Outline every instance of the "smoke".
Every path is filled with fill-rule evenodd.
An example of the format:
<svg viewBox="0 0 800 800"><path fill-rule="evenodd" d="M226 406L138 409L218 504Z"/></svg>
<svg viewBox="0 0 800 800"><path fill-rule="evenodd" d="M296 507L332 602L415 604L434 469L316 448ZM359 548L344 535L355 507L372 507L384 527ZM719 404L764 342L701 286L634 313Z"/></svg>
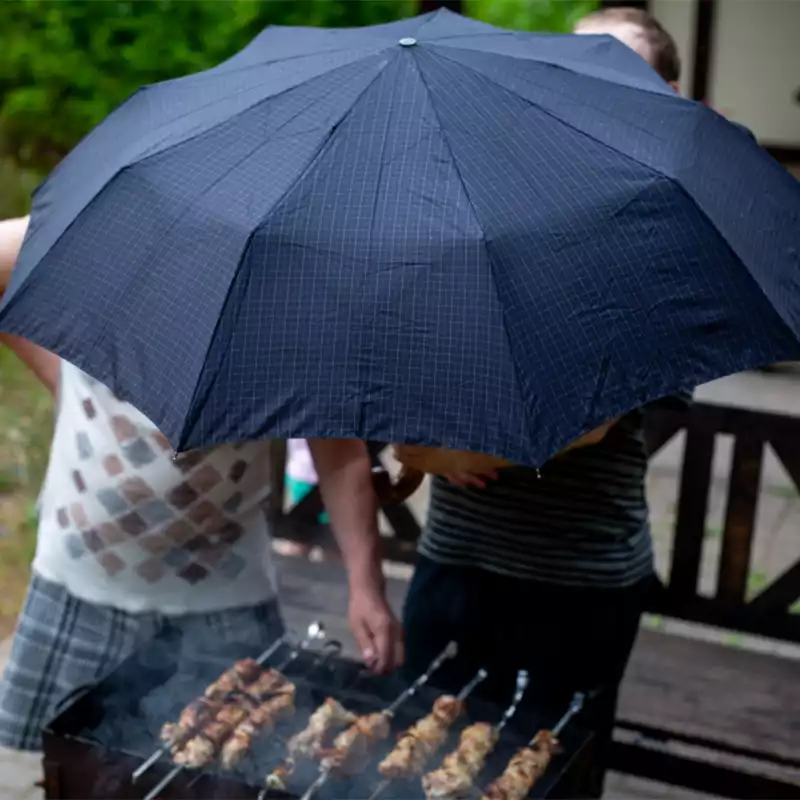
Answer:
<svg viewBox="0 0 800 800"><path fill-rule="evenodd" d="M176 720L184 706L197 696L238 658L258 656L251 645L219 647L208 641L192 641L169 632L150 641L87 694L76 700L50 727L55 736L79 737L94 751L86 756L93 769L84 769L82 797L89 799L140 797L172 767L166 758L134 787L131 783L131 772L159 747L159 733L163 723ZM368 713L387 707L406 687L398 676L376 678L364 674L356 663L335 658L320 665L313 654L304 653L284 671L297 684L295 716L278 727L274 734L261 736L235 771L227 773L213 766L199 773L186 773L176 781L169 796L203 800L210 798L228 799L234 796L254 796L264 786L264 778L285 759L287 739L305 726L311 713L331 694L356 713ZM360 774L346 780L333 779L317 794L318 800L361 800L370 796L381 780L376 764L393 748L397 735L430 711L437 692L427 686L400 708L393 720L391 736L374 749L372 759ZM485 780L501 771L509 756L544 724L525 713L519 716L520 733L511 724L489 762ZM318 767L314 763L299 761L287 787L290 796L299 797L318 776ZM469 710L460 727L476 720L497 721L503 710L475 699L469 701ZM387 800L422 796L419 780L395 783L382 795ZM431 769L438 765L446 752L456 746L460 729L457 725ZM268 663L275 666L288 656L288 648L281 648ZM63 763L61 770L82 770L80 763ZM57 753L48 753L46 737L45 759L56 758Z"/></svg>

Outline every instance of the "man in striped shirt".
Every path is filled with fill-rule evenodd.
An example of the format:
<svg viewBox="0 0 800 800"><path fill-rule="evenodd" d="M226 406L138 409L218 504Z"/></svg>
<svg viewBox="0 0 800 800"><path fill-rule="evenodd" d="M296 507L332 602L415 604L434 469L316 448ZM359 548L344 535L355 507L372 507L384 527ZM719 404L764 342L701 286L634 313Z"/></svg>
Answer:
<svg viewBox="0 0 800 800"><path fill-rule="evenodd" d="M577 689L596 694L586 714L597 734L598 756L589 784L580 791L595 797L602 794L603 774L613 725L618 687L630 655L647 595L656 586L645 490L647 459L643 428L644 408L620 418L597 445L575 448L551 460L539 471L516 466L488 476L460 475L434 479L427 522L419 546L419 559L405 607L406 665L410 674L418 674L450 638L460 642L460 655L441 673L443 688L454 689L468 680L481 665L490 671L480 691L500 704L509 702L516 671L524 667L531 673L527 701L550 712L554 723ZM635 50L673 86L679 77L679 61L674 40L648 13L637 10L616 8L595 13L577 23L576 33L610 33Z"/></svg>

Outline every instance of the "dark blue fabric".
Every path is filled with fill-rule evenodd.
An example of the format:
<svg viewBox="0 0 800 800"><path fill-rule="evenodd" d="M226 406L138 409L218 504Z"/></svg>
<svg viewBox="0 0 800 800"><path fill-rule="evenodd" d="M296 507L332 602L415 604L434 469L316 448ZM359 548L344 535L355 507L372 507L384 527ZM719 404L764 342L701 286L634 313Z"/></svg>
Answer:
<svg viewBox="0 0 800 800"><path fill-rule="evenodd" d="M140 408L182 449L254 437L348 436L473 449L536 466L581 433L636 406L745 368L800 358L800 185L738 128L704 106L678 97L635 53L609 37L517 34L443 12L368 29L269 28L234 58L204 73L145 88L117 110L72 152L36 193L30 230L0 317L0 328L28 337L74 362ZM408 35L418 38L416 47L397 44Z"/></svg>

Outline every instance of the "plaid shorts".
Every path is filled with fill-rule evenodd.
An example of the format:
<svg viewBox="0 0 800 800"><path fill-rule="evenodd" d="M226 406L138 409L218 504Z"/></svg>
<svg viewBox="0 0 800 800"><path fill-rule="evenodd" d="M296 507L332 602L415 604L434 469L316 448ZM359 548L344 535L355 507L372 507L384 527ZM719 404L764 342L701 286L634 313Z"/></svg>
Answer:
<svg viewBox="0 0 800 800"><path fill-rule="evenodd" d="M74 597L64 587L49 582L34 573L12 643L11 653L0 683L0 745L18 750L41 751L41 730L56 715L59 703L78 688L98 681L128 657L135 649L167 627L180 630L187 642L214 642L219 646L236 643L265 642L266 646L283 634L284 628L277 601L273 600L256 606L227 609L219 612L170 617L154 613L133 614L110 607L91 604Z"/></svg>

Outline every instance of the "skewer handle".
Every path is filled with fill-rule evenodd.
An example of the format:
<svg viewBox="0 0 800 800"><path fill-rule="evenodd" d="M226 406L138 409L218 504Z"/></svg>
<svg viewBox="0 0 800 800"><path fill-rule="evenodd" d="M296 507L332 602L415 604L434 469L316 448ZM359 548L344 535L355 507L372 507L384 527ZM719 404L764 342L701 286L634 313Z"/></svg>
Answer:
<svg viewBox="0 0 800 800"><path fill-rule="evenodd" d="M144 800L156 800L158 796L174 779L182 770L182 766L176 766L145 796Z"/></svg>
<svg viewBox="0 0 800 800"><path fill-rule="evenodd" d="M414 681L385 711L386 715L391 715L422 686L424 685L446 660L455 657L458 651L458 647L456 641L451 641L445 648L430 664L427 670Z"/></svg>
<svg viewBox="0 0 800 800"><path fill-rule="evenodd" d="M553 735L557 737L566 726L573 716L577 715L582 710L585 699L585 694L581 692L577 692L573 697L568 710L556 724L551 731Z"/></svg>
<svg viewBox="0 0 800 800"><path fill-rule="evenodd" d="M258 664L261 665L266 661L286 642L289 637L289 633L285 633L280 637L267 649L255 659Z"/></svg>
<svg viewBox="0 0 800 800"><path fill-rule="evenodd" d="M478 684L482 682L487 677L488 673L485 669L480 669L470 682L463 687L457 696L457 700L461 701L465 700Z"/></svg>
<svg viewBox="0 0 800 800"><path fill-rule="evenodd" d="M168 747L165 745L159 748L144 762L132 773L132 783L136 783L161 757L167 753Z"/></svg>
<svg viewBox="0 0 800 800"><path fill-rule="evenodd" d="M313 643L324 638L325 634L323 628L317 624L312 624L307 633L299 643L293 647L286 659L275 668L279 673L287 667L303 652L309 648Z"/></svg>
<svg viewBox="0 0 800 800"><path fill-rule="evenodd" d="M517 672L516 688L515 693L511 703L504 713L500 721L495 728L498 733L505 727L514 715L521 700L527 688L529 680L529 673L525 670L521 670Z"/></svg>
<svg viewBox="0 0 800 800"><path fill-rule="evenodd" d="M391 779L384 779L376 788L370 796L368 800L375 800L388 788L391 783Z"/></svg>
<svg viewBox="0 0 800 800"><path fill-rule="evenodd" d="M330 772L326 770L327 771L322 771L302 796L300 800L311 800L318 790L322 788L328 780L330 776Z"/></svg>

